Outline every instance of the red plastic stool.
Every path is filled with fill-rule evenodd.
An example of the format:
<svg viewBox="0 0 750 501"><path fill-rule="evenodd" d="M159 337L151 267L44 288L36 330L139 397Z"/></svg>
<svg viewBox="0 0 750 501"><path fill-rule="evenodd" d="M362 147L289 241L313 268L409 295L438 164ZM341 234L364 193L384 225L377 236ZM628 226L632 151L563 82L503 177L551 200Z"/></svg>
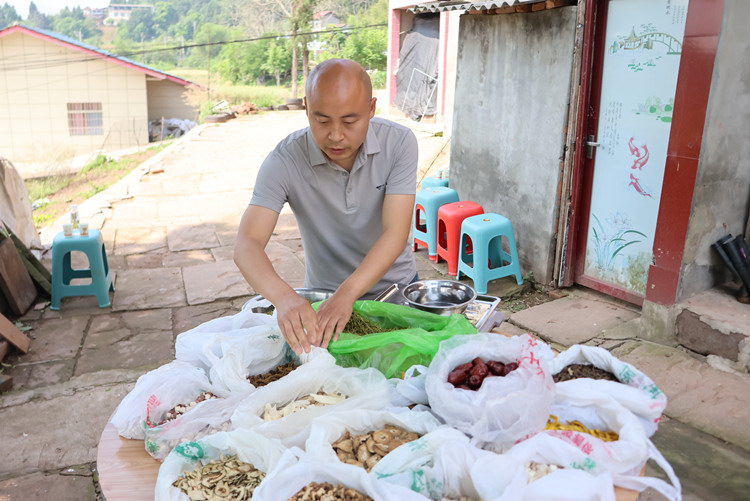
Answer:
<svg viewBox="0 0 750 501"><path fill-rule="evenodd" d="M485 213L483 207L476 202L468 201L458 201L460 202L449 203L441 206L438 211L437 232L437 263L442 258L448 262L448 274L452 276L456 276L458 272L459 241L462 223L465 218Z"/></svg>

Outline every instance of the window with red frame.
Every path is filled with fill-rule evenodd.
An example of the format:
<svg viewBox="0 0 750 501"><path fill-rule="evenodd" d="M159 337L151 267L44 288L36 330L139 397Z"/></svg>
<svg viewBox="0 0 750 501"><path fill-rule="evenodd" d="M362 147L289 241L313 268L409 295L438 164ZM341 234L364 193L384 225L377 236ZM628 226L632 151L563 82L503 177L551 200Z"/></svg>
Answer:
<svg viewBox="0 0 750 501"><path fill-rule="evenodd" d="M103 124L102 107L101 103L67 103L69 132L71 136L84 135L103 135Z"/></svg>

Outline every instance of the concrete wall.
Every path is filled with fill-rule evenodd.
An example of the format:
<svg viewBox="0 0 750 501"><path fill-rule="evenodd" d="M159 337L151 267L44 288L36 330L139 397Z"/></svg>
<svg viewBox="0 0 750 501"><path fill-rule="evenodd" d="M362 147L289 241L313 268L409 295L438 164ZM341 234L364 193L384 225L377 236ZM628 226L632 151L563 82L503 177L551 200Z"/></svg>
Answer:
<svg viewBox="0 0 750 501"><path fill-rule="evenodd" d="M678 300L682 300L727 280L730 276L710 247L711 243L728 233L739 234L744 231L750 206L750 63L750 40L747 36L747 21L750 17L750 3L745 0L724 0L724 17L714 69L701 150L699 166L683 260Z"/></svg>
<svg viewBox="0 0 750 501"><path fill-rule="evenodd" d="M483 205L486 211L503 214L513 221L523 272L533 271L536 280L546 283L552 278L557 210L557 190L563 151L576 18L576 6L524 14L466 15L461 17L450 168L451 183L462 199L473 200Z"/></svg>
<svg viewBox="0 0 750 501"><path fill-rule="evenodd" d="M0 60L7 62L0 76L0 155L18 162L55 164L63 159L90 152L100 148L115 149L148 143L146 91L145 75L138 71L101 59L22 33L16 32L0 38ZM102 103L103 133L99 135L71 136L69 131L67 103Z"/></svg>
<svg viewBox="0 0 750 501"><path fill-rule="evenodd" d="M185 94L187 88L177 83L167 80L155 80L147 79L147 90L148 116L149 120L157 120L163 118L173 118L186 119L197 121L199 113L197 109L185 102Z"/></svg>

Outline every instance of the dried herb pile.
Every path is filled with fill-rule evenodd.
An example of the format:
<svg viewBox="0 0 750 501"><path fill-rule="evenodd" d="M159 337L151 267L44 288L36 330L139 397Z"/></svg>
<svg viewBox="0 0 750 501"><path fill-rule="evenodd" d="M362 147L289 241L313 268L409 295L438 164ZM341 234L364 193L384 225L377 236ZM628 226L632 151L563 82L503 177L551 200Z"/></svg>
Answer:
<svg viewBox="0 0 750 501"><path fill-rule="evenodd" d="M240 461L236 455L226 456L222 455L220 459L212 461L190 472L184 472L172 485L182 490L191 501L213 501L234 500L239 501L250 500L256 487L260 484L265 477L265 473L257 469L253 465Z"/></svg>
<svg viewBox="0 0 750 501"><path fill-rule="evenodd" d="M349 320L344 328L343 332L359 335L365 335L384 332L389 332L399 330L398 328L386 328L355 311L353 311Z"/></svg>
<svg viewBox="0 0 750 501"><path fill-rule="evenodd" d="M335 485L327 482L320 483L316 482L311 482L299 491L287 501L334 501L338 500L347 501L373 501L371 497L356 490L339 484Z"/></svg>
<svg viewBox="0 0 750 501"><path fill-rule="evenodd" d="M401 445L419 439L420 435L392 425L386 425L385 428L364 434L352 436L348 431L338 440L331 444L338 458L343 462L364 468L369 471L386 455Z"/></svg>
<svg viewBox="0 0 750 501"><path fill-rule="evenodd" d="M219 397L210 392L206 391L198 395L198 397L192 402L184 404L179 404L166 412L163 419L156 425L162 425L169 421L173 420L179 417L194 408L197 404L210 399L220 398Z"/></svg>
<svg viewBox="0 0 750 501"><path fill-rule="evenodd" d="M280 379L294 370L297 366L292 362L278 366L263 374L248 376L248 380L254 387L258 388Z"/></svg>
<svg viewBox="0 0 750 501"><path fill-rule="evenodd" d="M581 378L587 378L620 382L612 373L589 364L571 364L562 369L558 374L553 375L553 379L555 383Z"/></svg>

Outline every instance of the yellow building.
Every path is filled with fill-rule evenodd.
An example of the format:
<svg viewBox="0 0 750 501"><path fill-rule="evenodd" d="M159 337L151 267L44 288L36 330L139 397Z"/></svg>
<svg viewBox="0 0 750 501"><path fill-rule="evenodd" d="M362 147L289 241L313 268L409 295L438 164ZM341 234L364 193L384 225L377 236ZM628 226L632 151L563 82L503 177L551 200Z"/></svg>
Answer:
<svg viewBox="0 0 750 501"><path fill-rule="evenodd" d="M0 152L0 156L21 163L46 163L101 150L115 150L149 143L148 121L164 118L197 119L198 111L184 101L184 95L191 82L49 31L17 25L0 30Z"/></svg>

